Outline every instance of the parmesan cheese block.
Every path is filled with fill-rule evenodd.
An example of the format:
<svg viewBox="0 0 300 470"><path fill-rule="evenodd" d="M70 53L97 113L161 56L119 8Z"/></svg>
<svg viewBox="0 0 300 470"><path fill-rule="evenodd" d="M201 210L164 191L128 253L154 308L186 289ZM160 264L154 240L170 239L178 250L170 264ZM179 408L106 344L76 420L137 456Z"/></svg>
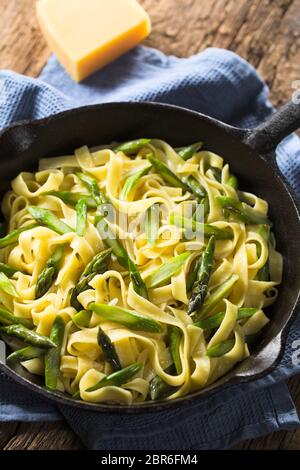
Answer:
<svg viewBox="0 0 300 470"><path fill-rule="evenodd" d="M79 82L97 70L118 57L140 42L150 33L151 25L149 16L136 0L37 0L37 14L41 28L51 49L56 55L61 63L75 81Z"/></svg>

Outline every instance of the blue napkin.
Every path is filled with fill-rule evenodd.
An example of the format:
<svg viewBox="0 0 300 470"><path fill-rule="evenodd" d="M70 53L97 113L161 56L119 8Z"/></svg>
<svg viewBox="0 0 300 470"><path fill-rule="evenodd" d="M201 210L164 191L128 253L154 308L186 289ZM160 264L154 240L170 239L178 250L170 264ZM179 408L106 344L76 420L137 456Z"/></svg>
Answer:
<svg viewBox="0 0 300 470"><path fill-rule="evenodd" d="M34 118L40 118L72 107L100 102L140 100L157 101L179 105L208 114L230 124L245 127L253 127L266 118L273 110L267 98L269 91L252 66L231 52L212 48L186 59L168 56L150 48L138 47L80 84L76 84L68 77L55 58L51 57L38 81L10 72L0 72L0 128L8 126L11 122ZM279 365L273 373L258 381L230 388L224 392L197 403L175 409L139 415L112 415L78 410L71 406L55 406L34 396L2 374L0 376L0 421L30 421L51 420L63 416L89 449L122 450L159 450L219 449L228 447L243 439L253 438L278 429L291 429L300 424L294 405L283 380L300 371L300 363L297 352L300 322L300 314L289 333L284 356ZM277 160L280 168L300 198L300 147L298 138L292 134L277 148Z"/></svg>

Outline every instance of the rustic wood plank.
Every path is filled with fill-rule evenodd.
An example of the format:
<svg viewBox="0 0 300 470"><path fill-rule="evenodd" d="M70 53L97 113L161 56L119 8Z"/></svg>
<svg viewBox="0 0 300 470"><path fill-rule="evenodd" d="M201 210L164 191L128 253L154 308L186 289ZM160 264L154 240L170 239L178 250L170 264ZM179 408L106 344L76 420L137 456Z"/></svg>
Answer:
<svg viewBox="0 0 300 470"><path fill-rule="evenodd" d="M36 450L40 449L55 450L81 450L83 447L76 435L71 431L65 423L61 422L52 422L50 423L23 423L19 425L18 432L10 438L8 442L3 447L4 450Z"/></svg>
<svg viewBox="0 0 300 470"><path fill-rule="evenodd" d="M238 0L207 0L203 3L196 0L140 0L152 16L153 32L145 44L158 48L167 53L182 56L187 56L198 52L210 46L227 48L237 52L256 67L271 87L271 98L276 105L290 98L293 91L292 82L299 79L300 73L300 0ZM39 30L34 13L35 0L2 0L0 4L0 68L8 68L32 76L37 76L46 62L49 55L49 50Z"/></svg>
<svg viewBox="0 0 300 470"><path fill-rule="evenodd" d="M238 53L255 66L270 86L272 100L277 105L291 98L293 91L293 80L300 80L300 0L213 0L145 0L140 0L152 16L153 32L145 44L158 48L166 53L181 56L188 56L211 46L227 48ZM35 0L0 0L0 69L8 68L30 76L38 76L49 56L50 52L39 30L34 13ZM46 423L25 424L6 423L0 425L0 448L11 449L81 449L81 444L72 431L63 423ZM300 430L292 432L278 432L264 438L248 441L236 447L243 449L300 449ZM290 390L300 411L300 378L295 378L290 381Z"/></svg>
<svg viewBox="0 0 300 470"><path fill-rule="evenodd" d="M282 19L279 30L280 30L281 39L274 42L269 49L268 53L264 55L258 67L259 71L266 80L272 90L271 96L276 104L289 100L295 91L293 83L300 80L300 1L292 3L285 13ZM299 84L297 88L299 89Z"/></svg>
<svg viewBox="0 0 300 470"><path fill-rule="evenodd" d="M35 0L1 0L0 5L0 69L11 69L17 72L32 76L37 76L45 64L49 56L50 52L46 45L38 26L35 14Z"/></svg>
<svg viewBox="0 0 300 470"><path fill-rule="evenodd" d="M0 449L2 449L6 446L13 436L17 434L19 425L18 423L0 423Z"/></svg>
<svg viewBox="0 0 300 470"><path fill-rule="evenodd" d="M147 44L160 49L167 53L182 56L186 56L197 53L207 47L219 47L229 49L239 54L256 67L271 88L271 98L276 106L290 99L293 92L292 81L300 79L300 0L225 0L207 0L203 3L196 0L182 0L178 2L174 0L143 0L142 2L151 14L154 27Z"/></svg>

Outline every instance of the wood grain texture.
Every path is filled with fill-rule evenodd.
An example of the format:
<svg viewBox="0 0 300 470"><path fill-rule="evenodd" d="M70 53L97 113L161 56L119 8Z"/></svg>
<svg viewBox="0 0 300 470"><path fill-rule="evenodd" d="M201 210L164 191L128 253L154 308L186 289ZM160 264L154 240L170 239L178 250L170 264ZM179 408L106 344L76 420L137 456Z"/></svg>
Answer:
<svg viewBox="0 0 300 470"><path fill-rule="evenodd" d="M256 67L271 88L271 98L275 105L290 99L293 93L293 82L300 79L300 0L140 0L151 15L154 30L145 43L166 53L185 57L212 46L226 48L238 53ZM35 16L35 0L0 0L0 69L8 68L30 76L37 76L47 61L50 52L39 30ZM6 424L0 424L0 449L82 449L81 443L65 423ZM236 447L240 449L300 449L300 430L292 432L278 432L263 438L245 442ZM294 378L289 383L292 395L300 411L300 378Z"/></svg>
<svg viewBox="0 0 300 470"><path fill-rule="evenodd" d="M19 425L16 423L4 423L0 424L0 449L3 449L9 442L17 433Z"/></svg>
<svg viewBox="0 0 300 470"><path fill-rule="evenodd" d="M39 450L43 449L52 450L65 450L70 449L77 450L81 450L83 447L75 434L69 429L67 425L62 422L53 422L49 423L20 423L14 433L11 431L8 439L3 440L2 444L0 439L0 445L3 450ZM0 428L0 436L7 433L6 428L7 424L2 424Z"/></svg>
<svg viewBox="0 0 300 470"><path fill-rule="evenodd" d="M141 2L150 13L153 25L153 32L145 44L158 48L166 53L181 56L188 56L211 46L226 48L235 51L255 66L270 86L272 101L277 105L289 99L293 93L292 82L300 79L300 0L160 0L141 0ZM50 52L39 30L35 15L34 0L0 0L0 68L7 68L32 76L37 76L45 64Z"/></svg>
<svg viewBox="0 0 300 470"><path fill-rule="evenodd" d="M35 0L0 0L0 69L11 69L17 72L32 76L37 76L45 64L49 56L50 52L46 45L38 26L35 14Z"/></svg>

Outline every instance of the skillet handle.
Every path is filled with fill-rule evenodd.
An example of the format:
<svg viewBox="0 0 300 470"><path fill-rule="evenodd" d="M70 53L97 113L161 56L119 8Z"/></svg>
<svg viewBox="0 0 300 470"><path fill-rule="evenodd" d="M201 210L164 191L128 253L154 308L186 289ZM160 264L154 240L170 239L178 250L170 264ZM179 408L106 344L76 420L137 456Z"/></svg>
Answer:
<svg viewBox="0 0 300 470"><path fill-rule="evenodd" d="M275 150L278 144L291 133L300 128L300 92L293 99L268 118L264 123L252 130L248 131L244 139L245 143L249 145L257 152L261 154L266 154Z"/></svg>

